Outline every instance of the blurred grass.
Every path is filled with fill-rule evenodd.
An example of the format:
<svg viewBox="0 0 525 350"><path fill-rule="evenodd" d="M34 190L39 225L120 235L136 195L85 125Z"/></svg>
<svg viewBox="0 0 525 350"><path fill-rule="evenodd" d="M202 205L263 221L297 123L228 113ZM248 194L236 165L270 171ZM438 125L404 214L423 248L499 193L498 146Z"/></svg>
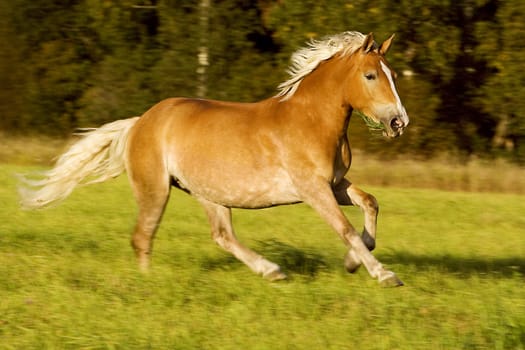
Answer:
<svg viewBox="0 0 525 350"><path fill-rule="evenodd" d="M497 192L521 194L525 194L525 168L519 166L502 159L488 159L472 158L467 161L463 161L453 156L444 155L428 160L422 160L407 158L400 158L389 160L379 159L358 151L354 153L353 164L347 176L354 182L377 186L388 186L410 188L429 188L450 191L485 192Z"/></svg>
<svg viewBox="0 0 525 350"><path fill-rule="evenodd" d="M145 276L137 272L129 241L136 208L125 176L100 185L79 188L59 207L42 211L31 212L18 210L13 173L31 170L25 165L0 165L0 204L3 208L0 223L0 349L396 349L525 349L525 304L523 293L525 266L525 196L512 194L445 192L440 190L364 187L378 198L381 206L376 256L394 270L407 285L397 289L383 289L362 270L354 275L345 274L342 267L344 248L337 236L311 209L304 205L288 206L254 211L234 210L234 224L240 240L280 264L291 278L281 283L268 283L214 245L210 237L208 224L202 210L192 198L174 190L156 241L152 271ZM364 221L358 208L344 208L350 220L358 227Z"/></svg>
<svg viewBox="0 0 525 350"><path fill-rule="evenodd" d="M373 155L353 150L353 163L348 175L351 180L359 185L364 185L412 188L431 188L448 191L495 192L525 194L525 168L501 159L488 160L475 158L463 162L456 157L445 155L428 160L413 159L409 158L383 159L378 158ZM44 136L12 136L0 133L0 164L34 165L51 166L57 157L74 139L67 140L52 138Z"/></svg>
<svg viewBox="0 0 525 350"><path fill-rule="evenodd" d="M29 165L51 165L60 153L64 151L68 141L62 139L39 135L29 135L27 136L13 135L0 131L0 163L8 164Z"/></svg>

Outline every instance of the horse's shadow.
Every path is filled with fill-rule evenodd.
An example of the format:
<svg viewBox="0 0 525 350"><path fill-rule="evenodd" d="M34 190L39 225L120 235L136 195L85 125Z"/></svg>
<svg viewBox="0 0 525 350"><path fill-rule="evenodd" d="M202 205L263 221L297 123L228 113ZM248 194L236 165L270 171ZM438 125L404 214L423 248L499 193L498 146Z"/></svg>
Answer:
<svg viewBox="0 0 525 350"><path fill-rule="evenodd" d="M270 240L268 241L258 241L255 250L268 259L276 263L282 268L284 272L304 276L310 278L315 278L320 271L329 269L330 264L326 263L326 258L321 255L314 250L302 248L300 249L286 243L276 240ZM211 259L206 259L201 265L203 269L209 270L242 267L242 263L232 256L228 255L223 257Z"/></svg>
<svg viewBox="0 0 525 350"><path fill-rule="evenodd" d="M404 251L395 251L390 253L378 253L377 256L379 260L387 265L396 265L423 271L435 269L463 277L476 276L489 276L493 278L512 278L517 275L525 276L525 258L514 256L503 258L463 257L445 254L429 255L419 255ZM322 271L333 271L342 268L342 255L340 265L336 257L330 258L322 255L314 249L298 248L275 239L267 241L258 241L255 250L270 260L280 265L284 272L309 278L314 278ZM221 257L205 259L201 265L203 269L211 270L218 269L235 269L240 268L244 265L231 255L225 255Z"/></svg>
<svg viewBox="0 0 525 350"><path fill-rule="evenodd" d="M312 278L316 277L319 272L333 267L332 264L327 263L327 259L313 249L303 248L297 248L291 245L273 239L268 241L258 241L259 245L258 250L266 257L280 265L284 271Z"/></svg>
<svg viewBox="0 0 525 350"><path fill-rule="evenodd" d="M465 257L460 257L446 254L430 255L418 255L405 251L399 251L388 254L382 254L378 255L379 259L386 264L391 265L412 266L419 271L424 271L432 269L437 269L444 272L466 277L477 275L480 276L489 276L492 278L510 278L518 274L525 275L525 260L523 257L511 256L503 258Z"/></svg>

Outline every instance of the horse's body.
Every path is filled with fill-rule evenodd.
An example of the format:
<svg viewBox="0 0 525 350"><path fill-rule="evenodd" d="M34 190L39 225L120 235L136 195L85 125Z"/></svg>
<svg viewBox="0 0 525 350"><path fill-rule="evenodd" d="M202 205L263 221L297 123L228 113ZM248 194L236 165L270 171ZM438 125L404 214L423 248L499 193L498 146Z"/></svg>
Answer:
<svg viewBox="0 0 525 350"><path fill-rule="evenodd" d="M384 125L386 134L393 137L401 134L409 119L395 91L392 74L384 59L392 38L378 47L370 34L366 37L352 31L317 43L296 54L291 80L281 85L280 95L255 103L238 103L186 98L174 98L161 101L141 116L111 123L89 133L60 158L56 167L47 174L47 178L35 183L40 189L28 195L23 203L29 207L41 207L67 196L82 179L95 175L93 182L101 181L127 171L139 208L139 212L132 243L142 268L147 268L152 247L152 240L159 224L172 186L178 187L195 197L206 208L215 241L255 271L270 279L285 278L278 265L263 258L237 241L231 223L231 208L260 208L299 202L307 203L329 222L350 248L345 260L346 269L353 271L363 262L371 275L383 283L397 285L402 284L393 273L383 268L370 252L375 246L376 221L378 206L374 197L361 191L344 178L351 162L351 154L346 133L352 109L357 109ZM365 227L362 238L344 216L338 205L357 205L363 209L365 216ZM312 56L318 60L311 68Z"/></svg>
<svg viewBox="0 0 525 350"><path fill-rule="evenodd" d="M265 111L276 110L279 104L272 104L270 100L257 104L234 104L203 100L189 99L169 99L161 102L143 116L132 130L130 137L130 154L137 154L141 152L141 144L159 148L159 154L167 155L166 159L157 159L160 163L154 165L156 169L164 169L163 183L169 183L170 176L175 185L186 190L198 198L203 198L228 207L259 208L300 201L300 196L294 188L292 179L286 170L286 164L290 162L285 155L279 154L279 150L304 147L304 141L293 137L287 137L281 126L283 120L275 114L271 120L265 117ZM135 174L135 164L129 164L128 168L131 174ZM152 139L150 135L160 133ZM197 161L199 166L195 167Z"/></svg>

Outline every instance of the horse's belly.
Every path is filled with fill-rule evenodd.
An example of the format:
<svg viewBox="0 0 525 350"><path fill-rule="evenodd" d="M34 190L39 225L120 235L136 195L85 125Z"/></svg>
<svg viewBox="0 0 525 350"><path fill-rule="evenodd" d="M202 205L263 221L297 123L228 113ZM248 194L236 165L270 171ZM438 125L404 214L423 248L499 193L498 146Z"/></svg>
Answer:
<svg viewBox="0 0 525 350"><path fill-rule="evenodd" d="M208 177L201 174L191 174L175 176L177 182L194 196L203 198L209 201L229 207L246 208L261 208L284 204L296 203L300 201L299 196L292 182L287 173L283 169L256 174L249 172L242 172L210 173Z"/></svg>

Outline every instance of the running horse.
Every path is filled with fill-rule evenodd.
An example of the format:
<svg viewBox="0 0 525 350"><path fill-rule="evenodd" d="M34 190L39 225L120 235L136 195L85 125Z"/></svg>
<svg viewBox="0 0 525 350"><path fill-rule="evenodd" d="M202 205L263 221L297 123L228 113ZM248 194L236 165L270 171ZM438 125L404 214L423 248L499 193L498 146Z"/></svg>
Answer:
<svg viewBox="0 0 525 350"><path fill-rule="evenodd" d="M371 253L375 246L378 204L373 196L361 190L345 178L351 163L351 152L346 133L352 111L356 110L377 125L381 125L384 136L393 137L400 136L410 121L394 85L395 74L385 59L394 35L379 45L374 40L372 33L344 32L321 40L313 41L292 55L289 80L280 84L277 95L256 103L240 103L191 98L170 98L157 103L141 116L112 122L95 129L84 130L83 136L59 157L54 168L36 176L22 177L21 205L26 208L40 208L54 204L68 196L76 185L101 182L117 176L126 170L138 207L138 217L131 241L141 269L148 270L154 236L159 226L172 186L189 193L204 207L208 217L213 238L219 246L231 253L256 273L270 280L287 278L279 266L241 244L236 238L231 219L231 208L261 208L303 202L312 207L339 235L349 249L344 261L347 270L352 273L362 264L384 286L398 286L403 284L395 274L384 267ZM338 205L357 205L364 213L364 229L361 236L348 220Z"/></svg>

